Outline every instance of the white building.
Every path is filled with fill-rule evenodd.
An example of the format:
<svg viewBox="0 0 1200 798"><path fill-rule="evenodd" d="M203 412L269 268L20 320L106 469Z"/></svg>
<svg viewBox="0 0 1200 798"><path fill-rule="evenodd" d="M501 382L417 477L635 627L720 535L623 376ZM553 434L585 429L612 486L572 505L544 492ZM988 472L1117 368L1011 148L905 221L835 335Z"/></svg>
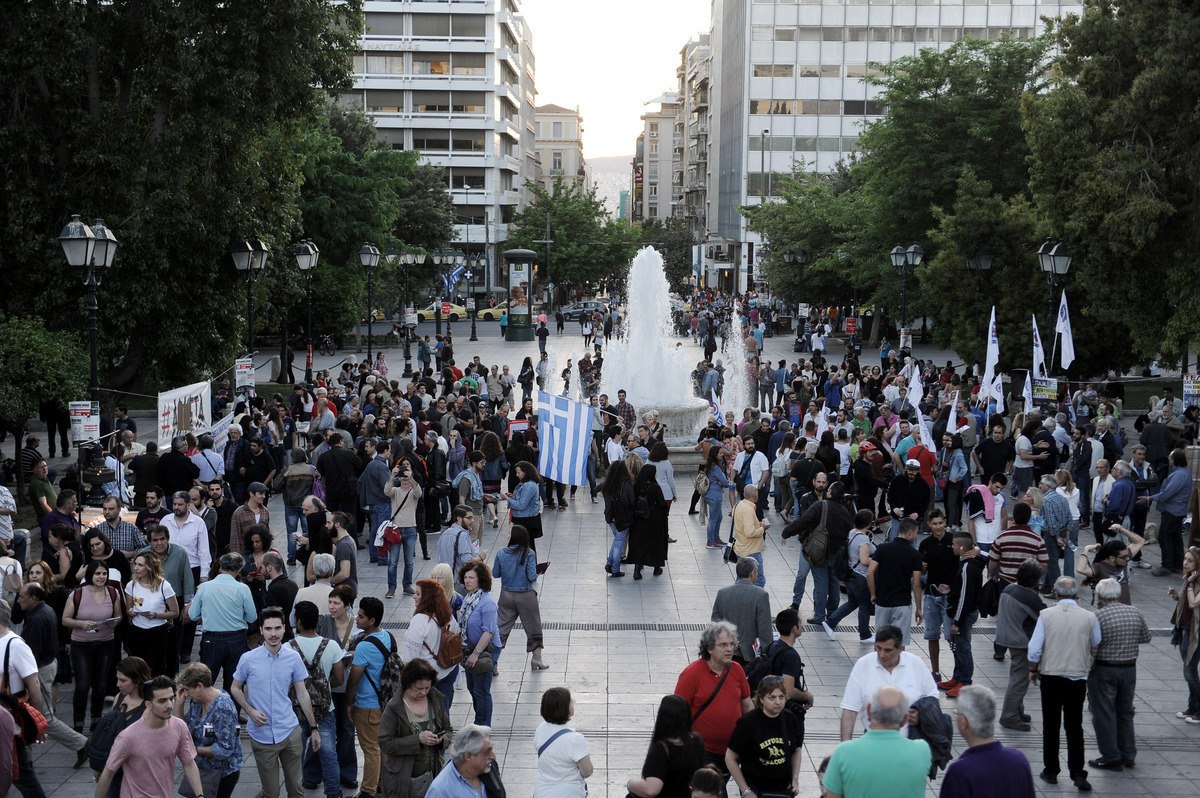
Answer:
<svg viewBox="0 0 1200 798"><path fill-rule="evenodd" d="M682 151L684 144L683 124L677 113L678 100L675 92L668 92L647 102L647 110L642 116L643 130L638 138L632 176L634 193L631 219L635 224L673 216L674 210L682 204L683 195Z"/></svg>
<svg viewBox="0 0 1200 798"><path fill-rule="evenodd" d="M528 198L523 180L537 177L534 138L535 69L530 28L520 13L519 0L451 0L440 2L385 2L366 0L365 7L367 29L362 39L363 52L354 57L355 87L342 101L365 109L374 118L379 137L397 148L419 150L426 161L443 167L458 219L453 247L479 259L470 292L481 293L503 285L502 258L497 258L497 243L507 239L507 223Z"/></svg>
<svg viewBox="0 0 1200 798"><path fill-rule="evenodd" d="M540 182L543 188L551 191L555 180L561 179L565 185L577 185L585 192L591 188L591 175L583 155L582 137L583 133L583 121L578 109L571 109L551 104L536 107L536 146L540 159L542 174Z"/></svg>
<svg viewBox="0 0 1200 798"><path fill-rule="evenodd" d="M790 173L795 162L802 159L807 169L828 173L841 158L854 151L862 122L879 116L882 110L873 100L877 90L864 84L869 62L885 63L927 48L945 49L959 38L999 39L1004 32L1028 39L1044 32L1041 16L1056 17L1081 10L1081 4L1020 0L793 0L712 0L711 41L710 138L706 251L725 253L727 261L706 257L709 284L717 285L732 260L738 292L747 290L761 239L749 230L737 207L761 201L761 194L770 195L770 173Z"/></svg>

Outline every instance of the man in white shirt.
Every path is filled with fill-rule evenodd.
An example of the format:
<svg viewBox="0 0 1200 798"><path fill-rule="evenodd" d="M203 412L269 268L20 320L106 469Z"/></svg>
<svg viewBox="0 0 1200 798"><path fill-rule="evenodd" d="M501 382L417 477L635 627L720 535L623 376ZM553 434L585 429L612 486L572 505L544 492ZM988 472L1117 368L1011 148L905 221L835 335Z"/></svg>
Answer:
<svg viewBox="0 0 1200 798"><path fill-rule="evenodd" d="M208 529L203 519L190 511L190 497L186 491L178 491L172 495L172 514L164 517L161 523L168 528L171 542L181 547L187 553L196 586L206 581L211 562L211 554L208 543Z"/></svg>
<svg viewBox="0 0 1200 798"><path fill-rule="evenodd" d="M766 482L770 475L768 459L764 453L756 451L756 445L753 437L746 434L743 438L744 451L739 453L735 459L734 466L734 473L743 480L742 487L753 485L758 488L758 495L756 501L757 508L765 512L769 495L766 489ZM743 469L747 470L743 478Z"/></svg>
<svg viewBox="0 0 1200 798"><path fill-rule="evenodd" d="M910 707L921 698L928 697L939 698L938 688L927 665L917 656L903 650L903 633L897 626L885 625L877 629L874 653L865 655L856 662L848 678L841 705L841 741L852 739L855 721L861 714L861 725L864 732L868 729L869 720L865 709L875 691L884 686L894 686L903 692ZM908 727L919 722L917 710L910 708L905 724L899 729L901 736L907 736Z"/></svg>
<svg viewBox="0 0 1200 798"><path fill-rule="evenodd" d="M1095 519L1094 529L1098 543L1104 544L1106 530L1101 529L1100 520L1106 512L1106 502L1109 494L1116 480L1110 472L1110 462L1104 458L1096 459L1095 468L1096 475L1092 480L1089 502L1090 517ZM1099 446L1098 441L1092 440L1094 446Z"/></svg>

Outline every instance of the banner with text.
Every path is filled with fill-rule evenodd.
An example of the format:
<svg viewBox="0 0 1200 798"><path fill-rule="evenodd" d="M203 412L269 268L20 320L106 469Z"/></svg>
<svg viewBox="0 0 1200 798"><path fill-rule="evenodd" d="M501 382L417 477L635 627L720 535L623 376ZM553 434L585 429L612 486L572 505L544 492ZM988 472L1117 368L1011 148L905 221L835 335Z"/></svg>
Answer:
<svg viewBox="0 0 1200 798"><path fill-rule="evenodd" d="M235 361L235 389L240 392L244 388L254 388L256 384L256 376L252 358L240 358Z"/></svg>
<svg viewBox="0 0 1200 798"><path fill-rule="evenodd" d="M211 411L211 382L202 382L158 394L158 445L162 453L170 451L171 438L191 432L197 435L210 429L209 418Z"/></svg>
<svg viewBox="0 0 1200 798"><path fill-rule="evenodd" d="M94 403L90 401L71 401L69 405L69 413L71 428L71 439L75 444L98 439L100 435L100 415L98 403Z"/></svg>

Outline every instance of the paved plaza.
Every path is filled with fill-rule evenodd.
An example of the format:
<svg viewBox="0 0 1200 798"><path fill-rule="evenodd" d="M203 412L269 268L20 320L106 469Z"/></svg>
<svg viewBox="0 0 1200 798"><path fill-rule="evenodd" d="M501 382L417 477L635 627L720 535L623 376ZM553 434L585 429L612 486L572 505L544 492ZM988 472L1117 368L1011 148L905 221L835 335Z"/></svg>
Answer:
<svg viewBox="0 0 1200 798"><path fill-rule="evenodd" d="M566 511L544 513L545 537L539 541L538 561L551 563L538 588L545 631L545 670L531 673L520 626L511 636L492 689L495 700L493 731L497 756L509 796L528 798L536 775L536 751L532 743L542 691L561 684L571 689L577 711L571 725L587 738L596 772L589 781L589 798L624 798L626 780L639 776L659 700L673 690L679 672L696 657L699 634L709 619L715 593L735 578L717 551L704 549L705 532L697 517L686 515L690 474L676 475L682 495L671 513L671 535L677 538L662 577L607 579L602 566L611 541L599 504L591 504L585 485ZM1165 594L1178 578L1152 578L1147 570L1133 570L1132 601L1146 615L1154 639L1140 651L1136 705L1137 769L1116 774L1093 769L1088 777L1099 795L1193 795L1200 729L1173 717L1187 701L1178 652L1168 643L1172 603ZM852 622L845 622L833 643L818 628L806 627L798 645L816 703L807 716L800 796L819 796L814 769L838 744L838 707L850 667L869 647L860 645ZM74 757L55 743L36 747L34 764L49 797L74 798L92 793L90 772L69 769ZM525 355L537 355L536 343L510 344L500 340L496 323L479 323L480 342L468 343L469 321L453 324L457 352L463 361L478 353L485 364L509 364L515 373ZM773 614L789 604L800 548L795 541L785 547L778 538L783 523L772 513L764 566ZM976 680L1001 694L1008 679L1008 665L990 657L992 619L985 619L975 631ZM1025 751L1036 774L1041 768L1041 710L1035 689L1026 701L1034 729L1026 734L996 727L1000 741ZM360 552L360 595L384 595L387 569L367 564L366 552ZM401 636L414 607L411 597L386 600L385 627ZM575 324L566 325L571 335L549 339L560 365L583 345ZM246 735L242 736L247 755L236 796L255 796L259 784ZM473 718L465 688L457 693L450 718L457 729ZM488 560L508 540L506 523L484 529ZM767 340L767 354L774 359L793 359L790 334ZM1035 780L1039 796L1076 792L1065 777L1057 787ZM386 349L393 379L404 369L400 349ZM1097 756L1089 715L1084 715L1088 758ZM271 503L277 533L282 531L282 501L276 496ZM424 579L434 563L417 554L416 576ZM912 652L927 658L921 635L914 630ZM70 688L60 694L59 711L70 716ZM812 616L811 587L801 609L801 619ZM317 367L333 367L344 355L318 360ZM1148 561L1158 564L1158 546L1145 549ZM952 714L954 699L942 698L942 710ZM930 782L928 794L936 795L941 780ZM700 350L687 339L685 344L700 360ZM604 388L611 396L619 386L608 381ZM1086 605L1092 591L1084 589L1080 601ZM874 362L874 352L864 354L864 362ZM956 737L955 756L965 744ZM1081 543L1092 541L1084 530Z"/></svg>

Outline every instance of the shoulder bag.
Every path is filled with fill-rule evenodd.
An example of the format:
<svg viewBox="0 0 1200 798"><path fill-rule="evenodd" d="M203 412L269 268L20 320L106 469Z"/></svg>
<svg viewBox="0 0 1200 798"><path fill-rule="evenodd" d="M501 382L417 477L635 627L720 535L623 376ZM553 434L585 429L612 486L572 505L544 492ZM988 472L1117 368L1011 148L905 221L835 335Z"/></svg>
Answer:
<svg viewBox="0 0 1200 798"><path fill-rule="evenodd" d="M716 687L713 692L700 708L691 716L693 725L696 721L715 699L721 690L731 670L731 666L727 665L724 670L720 679Z"/></svg>

